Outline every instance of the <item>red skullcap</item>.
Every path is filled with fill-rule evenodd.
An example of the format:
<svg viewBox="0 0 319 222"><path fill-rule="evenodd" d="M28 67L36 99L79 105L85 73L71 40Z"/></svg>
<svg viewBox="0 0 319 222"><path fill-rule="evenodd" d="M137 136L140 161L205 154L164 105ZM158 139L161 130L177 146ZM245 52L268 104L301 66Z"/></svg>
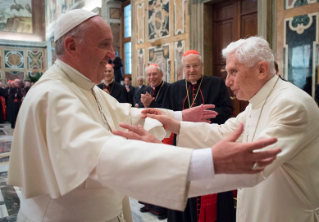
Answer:
<svg viewBox="0 0 319 222"><path fill-rule="evenodd" d="M107 63L106 66L109 66L113 68L114 66L114 64Z"/></svg>
<svg viewBox="0 0 319 222"><path fill-rule="evenodd" d="M155 63L153 63L148 66L154 66L159 68L159 65Z"/></svg>
<svg viewBox="0 0 319 222"><path fill-rule="evenodd" d="M184 57L188 55L193 54L199 55L199 52L195 50L188 50L183 54L183 58Z"/></svg>

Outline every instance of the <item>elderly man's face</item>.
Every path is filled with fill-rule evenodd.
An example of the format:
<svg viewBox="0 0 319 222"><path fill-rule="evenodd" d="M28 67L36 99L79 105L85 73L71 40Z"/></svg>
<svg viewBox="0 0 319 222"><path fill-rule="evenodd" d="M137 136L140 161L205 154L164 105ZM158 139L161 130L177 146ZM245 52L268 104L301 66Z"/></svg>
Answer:
<svg viewBox="0 0 319 222"><path fill-rule="evenodd" d="M15 81L13 83L14 87L18 88L19 86L19 82L21 81L17 80L13 80Z"/></svg>
<svg viewBox="0 0 319 222"><path fill-rule="evenodd" d="M163 76L164 75L160 72L159 72L157 67L154 67L152 66L148 68L147 71L146 76L147 74L148 80L149 82L151 87L154 88L160 84L162 80Z"/></svg>
<svg viewBox="0 0 319 222"><path fill-rule="evenodd" d="M183 71L185 75L186 80L193 83L197 81L201 78L202 74L202 69L203 65L198 56L199 55L190 54L192 55L188 55L183 58Z"/></svg>
<svg viewBox="0 0 319 222"><path fill-rule="evenodd" d="M226 84L233 92L238 100L242 100L247 101L253 97L258 91L259 90L258 79L258 64L253 66L254 67L247 67L243 64L238 62L238 60L233 52L226 60L226 69L227 73Z"/></svg>
<svg viewBox="0 0 319 222"><path fill-rule="evenodd" d="M143 79L142 78L138 78L137 81L139 86L142 86L143 84Z"/></svg>
<svg viewBox="0 0 319 222"><path fill-rule="evenodd" d="M78 67L78 71L85 75L87 77L93 82L97 84L104 78L104 73L106 69L106 65L109 59L115 59L115 54L112 46L113 44L113 39L112 32L110 26L106 24L104 20L101 17L97 16L92 18L87 21L90 25L88 31L84 35L84 41L80 42L75 40L75 46L78 53L76 62Z"/></svg>
<svg viewBox="0 0 319 222"><path fill-rule="evenodd" d="M114 71L113 67L112 67L108 65L107 64L106 69L104 73L104 80L109 83L110 82L113 80L114 76Z"/></svg>

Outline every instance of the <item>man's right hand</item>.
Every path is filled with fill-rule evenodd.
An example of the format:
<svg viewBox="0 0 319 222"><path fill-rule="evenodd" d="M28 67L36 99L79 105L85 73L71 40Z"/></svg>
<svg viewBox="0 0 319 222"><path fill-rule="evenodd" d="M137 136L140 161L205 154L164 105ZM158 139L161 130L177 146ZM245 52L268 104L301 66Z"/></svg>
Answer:
<svg viewBox="0 0 319 222"><path fill-rule="evenodd" d="M151 96L147 91L145 94L141 94L141 101L146 108L150 106L151 103L155 98Z"/></svg>
<svg viewBox="0 0 319 222"><path fill-rule="evenodd" d="M266 166L270 164L276 159L276 155L281 152L281 149L276 149L256 151L277 142L276 138L261 139L253 142L247 143L237 143L236 141L243 132L243 124L241 124L239 128L233 132L230 136L223 140L218 143L212 147L213 160L215 172L217 174L254 174L263 171ZM259 167L257 171L252 169L255 163L258 163Z"/></svg>
<svg viewBox="0 0 319 222"><path fill-rule="evenodd" d="M179 134L180 130L180 122L168 116L163 112L161 110L152 108L150 108L142 110L142 117L149 117L155 119L159 121L163 124L164 129L176 134Z"/></svg>

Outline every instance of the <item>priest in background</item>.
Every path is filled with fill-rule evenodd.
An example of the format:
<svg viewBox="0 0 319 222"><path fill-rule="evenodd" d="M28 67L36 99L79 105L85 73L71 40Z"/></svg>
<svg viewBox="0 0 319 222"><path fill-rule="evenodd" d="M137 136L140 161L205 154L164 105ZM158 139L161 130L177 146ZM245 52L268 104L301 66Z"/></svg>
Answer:
<svg viewBox="0 0 319 222"><path fill-rule="evenodd" d="M159 66L159 65L154 63L145 68L145 72L149 82L150 86L146 88L146 89L141 95L141 102L140 107L144 107L146 108L150 107L154 108L157 107L161 107L165 97L166 91L168 89L169 83L163 81L163 72Z"/></svg>
<svg viewBox="0 0 319 222"><path fill-rule="evenodd" d="M125 87L118 83L114 81L114 72L113 65L108 63L106 65L106 69L104 73L104 78L103 82L98 85L98 87L115 98L118 102L123 103L129 103L127 91L126 91Z"/></svg>
<svg viewBox="0 0 319 222"><path fill-rule="evenodd" d="M173 83L167 88L167 93L163 102L162 107L174 110L175 111L180 111L204 104L212 104L216 105L214 109L218 114L216 118L210 119L211 123L223 124L232 114L233 106L231 101L224 81L220 78L212 76L205 76L202 71L203 67L202 59L199 53L194 50L188 50L183 54L182 61L183 72L185 77L186 78ZM235 222L235 216L236 212L234 206L234 202L233 193L230 191L217 194L213 194L200 197L190 198L184 212L173 210L168 210L168 222L213 222L217 221L226 222Z"/></svg>

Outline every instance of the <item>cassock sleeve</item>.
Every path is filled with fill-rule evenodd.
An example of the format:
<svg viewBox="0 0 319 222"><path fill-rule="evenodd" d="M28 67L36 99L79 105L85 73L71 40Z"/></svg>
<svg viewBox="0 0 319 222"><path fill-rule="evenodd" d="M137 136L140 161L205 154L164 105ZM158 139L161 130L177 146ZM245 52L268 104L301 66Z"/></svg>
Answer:
<svg viewBox="0 0 319 222"><path fill-rule="evenodd" d="M287 172L294 173L288 169L303 162L302 157L295 161L296 163L289 165L288 161L291 161L295 155L300 154L305 146L306 140L305 142L307 127L308 120L307 115L307 111L301 103L294 101L287 99L276 104L275 105L270 114L269 124L261 132L256 139L275 137L278 138L278 142L263 149L263 150L267 150L275 148L281 148L282 152L277 155L277 159L271 164L267 166L263 172L255 175L237 175L225 174L215 175L214 180L191 181L189 196L197 196L204 191L206 194L236 189L236 188L251 187L256 185L269 177L274 171L280 167L284 167ZM211 125L211 127L202 128L206 134L211 135L205 138L200 134L196 134L196 137L200 146L204 146L205 142L200 141L202 139L211 144L205 144L208 146L212 146L211 142L217 142L218 139L222 139L223 137L217 126ZM185 124L180 127L185 132L192 129L194 126L190 127ZM234 121L231 119L219 127L224 127L224 125L232 125L229 129L230 131ZM215 140L210 138L215 136L216 140ZM191 145L197 145L193 141ZM185 145L185 142L178 145ZM186 134L184 132L183 139Z"/></svg>
<svg viewBox="0 0 319 222"><path fill-rule="evenodd" d="M237 129L240 123L245 123L246 111L241 113L235 118L231 118L227 120L225 124L219 125L215 124L211 124L200 122L196 123L192 122L180 122L181 126L180 129L180 133L177 138L177 145L179 146L191 148L201 148L212 147L212 146L228 136L236 129ZM242 140L242 136L236 141L241 142Z"/></svg>

